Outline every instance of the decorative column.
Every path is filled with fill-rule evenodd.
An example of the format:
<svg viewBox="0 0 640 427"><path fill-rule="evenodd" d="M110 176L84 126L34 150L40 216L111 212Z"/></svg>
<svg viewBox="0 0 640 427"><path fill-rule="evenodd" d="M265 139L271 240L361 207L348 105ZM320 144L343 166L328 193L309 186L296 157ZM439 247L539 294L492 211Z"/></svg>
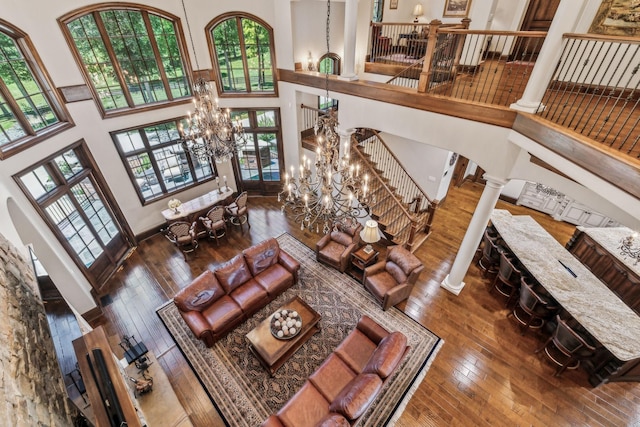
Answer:
<svg viewBox="0 0 640 427"><path fill-rule="evenodd" d="M353 81L359 79L355 73L355 56L358 4L358 0L346 0L345 5L344 41L343 67L339 79Z"/></svg>
<svg viewBox="0 0 640 427"><path fill-rule="evenodd" d="M485 174L486 184L468 227L453 264L450 272L441 283L441 287L457 295L458 295L465 285L463 281L465 275L472 261L476 251L500 194L507 181Z"/></svg>
<svg viewBox="0 0 640 427"><path fill-rule="evenodd" d="M574 32L575 28L581 17L581 11L588 0L561 0L552 23L537 58L526 87L521 99L510 105L511 109L531 113L535 113L545 106L540 106L540 102L552 77L562 53L563 38L563 34Z"/></svg>

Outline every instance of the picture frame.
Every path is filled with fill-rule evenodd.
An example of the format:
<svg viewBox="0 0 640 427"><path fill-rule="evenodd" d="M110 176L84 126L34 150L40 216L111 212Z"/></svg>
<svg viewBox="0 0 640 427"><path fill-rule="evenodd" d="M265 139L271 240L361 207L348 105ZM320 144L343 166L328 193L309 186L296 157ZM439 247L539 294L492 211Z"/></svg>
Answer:
<svg viewBox="0 0 640 427"><path fill-rule="evenodd" d="M471 0L446 0L443 15L443 17L452 17L467 18L470 9Z"/></svg>
<svg viewBox="0 0 640 427"><path fill-rule="evenodd" d="M390 0L389 4L389 8L392 9L397 9L398 7L398 0Z"/></svg>
<svg viewBox="0 0 640 427"><path fill-rule="evenodd" d="M603 0L599 9L594 19L588 32L590 33L617 36L636 37L640 36L640 23L633 19L626 19L626 14L633 16L632 0Z"/></svg>

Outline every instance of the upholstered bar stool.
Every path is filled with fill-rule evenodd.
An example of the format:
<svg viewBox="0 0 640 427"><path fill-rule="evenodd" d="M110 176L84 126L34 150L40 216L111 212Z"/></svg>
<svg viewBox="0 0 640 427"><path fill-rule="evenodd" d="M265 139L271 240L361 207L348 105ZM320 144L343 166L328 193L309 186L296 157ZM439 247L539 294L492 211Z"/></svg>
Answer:
<svg viewBox="0 0 640 427"><path fill-rule="evenodd" d="M544 297L533 289L525 280L521 280L520 293L518 303L509 315L512 315L521 326L521 335L528 329L540 329L545 324L546 320L552 317L560 308L559 304L550 297Z"/></svg>
<svg viewBox="0 0 640 427"><path fill-rule="evenodd" d="M515 260L511 259L505 252L500 252L500 260L498 272L493 282L491 290L496 290L501 295L507 297L506 306L509 307L517 295L520 287L520 282L522 277L521 272L522 271L515 266Z"/></svg>
<svg viewBox="0 0 640 427"><path fill-rule="evenodd" d="M482 254L478 264L479 268L483 271L483 276L496 273L500 262L500 254L501 250L498 244L498 237L492 237L486 229L482 241Z"/></svg>
<svg viewBox="0 0 640 427"><path fill-rule="evenodd" d="M567 322L556 315L557 325L555 330L551 337L547 340L543 346L535 351L537 353L544 350L545 354L557 367L554 376L560 376L565 369L575 369L580 365L581 361L593 355L596 349L595 344L590 337L585 334L581 334L570 326Z"/></svg>

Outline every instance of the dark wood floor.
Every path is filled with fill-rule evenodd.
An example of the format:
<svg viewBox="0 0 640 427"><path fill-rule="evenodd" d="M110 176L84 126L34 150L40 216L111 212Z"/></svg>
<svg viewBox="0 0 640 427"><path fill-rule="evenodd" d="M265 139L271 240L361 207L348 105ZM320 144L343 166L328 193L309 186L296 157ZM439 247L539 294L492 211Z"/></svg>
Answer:
<svg viewBox="0 0 640 427"><path fill-rule="evenodd" d="M458 297L440 288L439 284L448 272L482 190L478 184L467 183L461 188L453 189L436 215L431 238L416 253L426 266L409 300L398 307L444 339L445 343L399 421L397 426L511 426L524 425L547 426L630 426L640 424L640 385L632 383L607 384L594 389L588 385L586 373L580 370L568 371L559 378L553 377L554 368L543 355L532 353L543 342L544 336L531 333L522 337L512 319L507 319L503 301L487 291L488 282L473 265L465 278L466 286ZM120 271L110 280L104 311L108 321L104 324L116 356L123 357L118 343L123 335L133 334L153 351L167 374L178 396L195 426L212 426L223 425L215 409L154 311L206 268L211 268L228 259L246 247L286 231L311 247L319 237L301 230L281 213L275 198L250 198L251 230L231 230L228 241L223 239L219 247L214 242L203 240L195 255L185 262L181 254L163 237L158 235L142 242ZM497 206L519 214L531 214L564 245L575 228L529 209L499 202Z"/></svg>

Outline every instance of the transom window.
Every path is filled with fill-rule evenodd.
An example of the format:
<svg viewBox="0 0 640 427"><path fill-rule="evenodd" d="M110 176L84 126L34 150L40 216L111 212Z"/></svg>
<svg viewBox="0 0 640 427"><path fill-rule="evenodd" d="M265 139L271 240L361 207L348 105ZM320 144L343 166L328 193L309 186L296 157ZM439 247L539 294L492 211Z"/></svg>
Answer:
<svg viewBox="0 0 640 427"><path fill-rule="evenodd" d="M214 178L215 168L210 162L202 162L195 157L188 155L181 144L178 129L179 120L165 122L121 131L113 132L112 137L125 166L143 204Z"/></svg>
<svg viewBox="0 0 640 427"><path fill-rule="evenodd" d="M184 53L183 41L180 37L181 31L176 18L156 10L108 9L102 9L87 12L83 10L82 15L73 14L60 19L66 35L74 47L74 53L103 111L107 114L126 109L138 108L158 103L164 103L189 97L191 93Z"/></svg>
<svg viewBox="0 0 640 427"><path fill-rule="evenodd" d="M218 92L221 96L225 94L276 94L274 65L273 32L270 26L253 16L233 14L233 16L225 15L213 21L207 27L207 33L210 39L211 52L218 77L216 81Z"/></svg>
<svg viewBox="0 0 640 427"><path fill-rule="evenodd" d="M14 28L0 19L0 159L4 159L20 146L31 141L36 142L47 134L52 134L55 129L60 130L69 126L65 112L61 107L61 103L52 87L36 53L26 35Z"/></svg>

